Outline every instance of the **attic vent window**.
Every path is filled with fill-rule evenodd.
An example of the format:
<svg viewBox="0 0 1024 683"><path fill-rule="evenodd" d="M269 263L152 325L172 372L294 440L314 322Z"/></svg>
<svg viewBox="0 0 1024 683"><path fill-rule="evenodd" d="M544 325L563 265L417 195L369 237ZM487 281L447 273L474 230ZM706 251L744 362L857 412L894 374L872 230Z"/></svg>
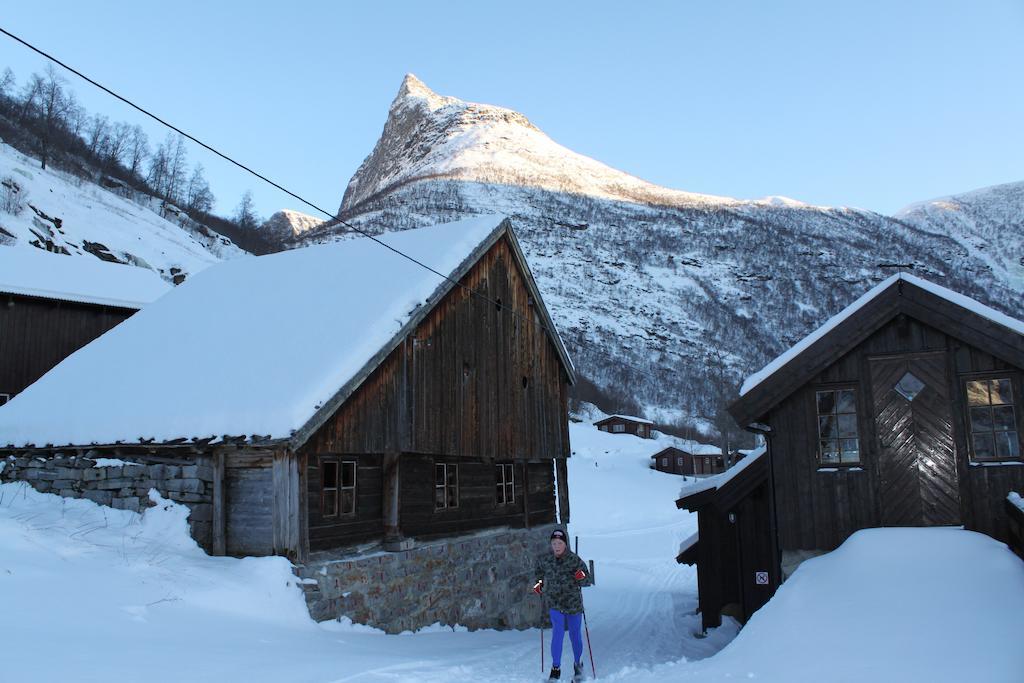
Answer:
<svg viewBox="0 0 1024 683"><path fill-rule="evenodd" d="M908 371L900 380L893 389L902 396L909 402L913 401L925 386L924 382Z"/></svg>

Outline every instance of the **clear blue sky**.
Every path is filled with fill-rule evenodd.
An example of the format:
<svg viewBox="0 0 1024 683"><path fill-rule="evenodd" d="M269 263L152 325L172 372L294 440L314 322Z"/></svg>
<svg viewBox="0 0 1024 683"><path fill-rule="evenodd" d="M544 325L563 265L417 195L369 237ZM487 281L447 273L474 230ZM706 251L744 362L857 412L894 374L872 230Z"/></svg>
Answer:
<svg viewBox="0 0 1024 683"><path fill-rule="evenodd" d="M1024 0L952 2L743 2L573 3L390 2L373 4L252 2L36 2L5 3L0 24L334 212L348 180L380 135L388 106L406 72L414 72L438 93L518 109L562 145L651 181L677 189L746 198L780 194L818 204L847 205L891 212L910 202L1024 178ZM283 206L313 212L193 148L190 159L204 163L222 214L231 212L245 188L252 188L264 216ZM143 119L70 75L69 80L88 110L135 123ZM0 36L0 64L12 67L19 79L44 67L42 59ZM151 141L165 135L147 123Z"/></svg>

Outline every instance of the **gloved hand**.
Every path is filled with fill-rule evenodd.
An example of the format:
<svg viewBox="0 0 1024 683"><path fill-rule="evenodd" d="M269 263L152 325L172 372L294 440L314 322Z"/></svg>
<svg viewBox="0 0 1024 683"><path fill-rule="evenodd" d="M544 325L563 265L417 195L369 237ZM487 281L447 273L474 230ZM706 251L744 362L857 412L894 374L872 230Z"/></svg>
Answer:
<svg viewBox="0 0 1024 683"><path fill-rule="evenodd" d="M586 578L586 574L582 569L578 569L574 574L574 578L579 581L583 580Z"/></svg>
<svg viewBox="0 0 1024 683"><path fill-rule="evenodd" d="M533 592L538 595L542 595L542 590L543 580L539 580L532 588Z"/></svg>

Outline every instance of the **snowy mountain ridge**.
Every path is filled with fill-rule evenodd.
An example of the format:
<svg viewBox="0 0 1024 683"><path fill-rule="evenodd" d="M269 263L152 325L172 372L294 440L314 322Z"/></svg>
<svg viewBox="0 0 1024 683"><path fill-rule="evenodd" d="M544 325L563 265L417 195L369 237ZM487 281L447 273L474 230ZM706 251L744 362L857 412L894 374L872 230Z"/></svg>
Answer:
<svg viewBox="0 0 1024 683"><path fill-rule="evenodd" d="M956 211L949 202L915 208L897 217L844 207L816 207L786 197L740 200L662 188L561 147L517 111L440 96L409 74L391 105L381 138L346 186L339 218L371 232L407 229L489 212L510 215L553 316L584 377L612 396L605 410L640 412L649 418L710 426L741 380L879 282L902 268L1019 317L1024 316L1024 260L1024 197L1011 186L955 197ZM346 238L346 231L330 221L306 233L295 245Z"/></svg>

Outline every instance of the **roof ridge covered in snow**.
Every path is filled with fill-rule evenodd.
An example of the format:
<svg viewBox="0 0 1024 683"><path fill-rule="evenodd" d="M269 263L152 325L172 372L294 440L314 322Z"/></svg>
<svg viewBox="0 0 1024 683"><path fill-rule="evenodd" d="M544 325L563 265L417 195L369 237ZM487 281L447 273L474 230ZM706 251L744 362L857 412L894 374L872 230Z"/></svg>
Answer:
<svg viewBox="0 0 1024 683"><path fill-rule="evenodd" d="M146 268L108 262L96 258L55 254L33 247L0 247L0 292L55 300L134 309L139 309L167 293L172 287L156 273Z"/></svg>
<svg viewBox="0 0 1024 683"><path fill-rule="evenodd" d="M905 281L989 320L1018 334L1024 335L1024 321L1018 320L964 295L922 278L906 273L897 273L885 279L787 350L764 366L761 370L747 377L740 389L739 396L743 396L762 383L780 369L885 291L899 280Z"/></svg>
<svg viewBox="0 0 1024 683"><path fill-rule="evenodd" d="M175 290L62 362L0 410L0 443L14 446L111 444L252 435L267 439L288 439L304 433L334 405L352 392L408 330L455 284L369 240L357 239L232 261L202 271ZM516 246L510 223L501 216L486 216L384 235L379 240L456 280L506 231ZM553 329L552 341L564 355Z"/></svg>
<svg viewBox="0 0 1024 683"><path fill-rule="evenodd" d="M724 472L692 482L688 483L681 488L679 495L680 499L702 492L714 489L721 489L730 481L752 464L764 456L767 451L766 446L760 446L738 461Z"/></svg>

